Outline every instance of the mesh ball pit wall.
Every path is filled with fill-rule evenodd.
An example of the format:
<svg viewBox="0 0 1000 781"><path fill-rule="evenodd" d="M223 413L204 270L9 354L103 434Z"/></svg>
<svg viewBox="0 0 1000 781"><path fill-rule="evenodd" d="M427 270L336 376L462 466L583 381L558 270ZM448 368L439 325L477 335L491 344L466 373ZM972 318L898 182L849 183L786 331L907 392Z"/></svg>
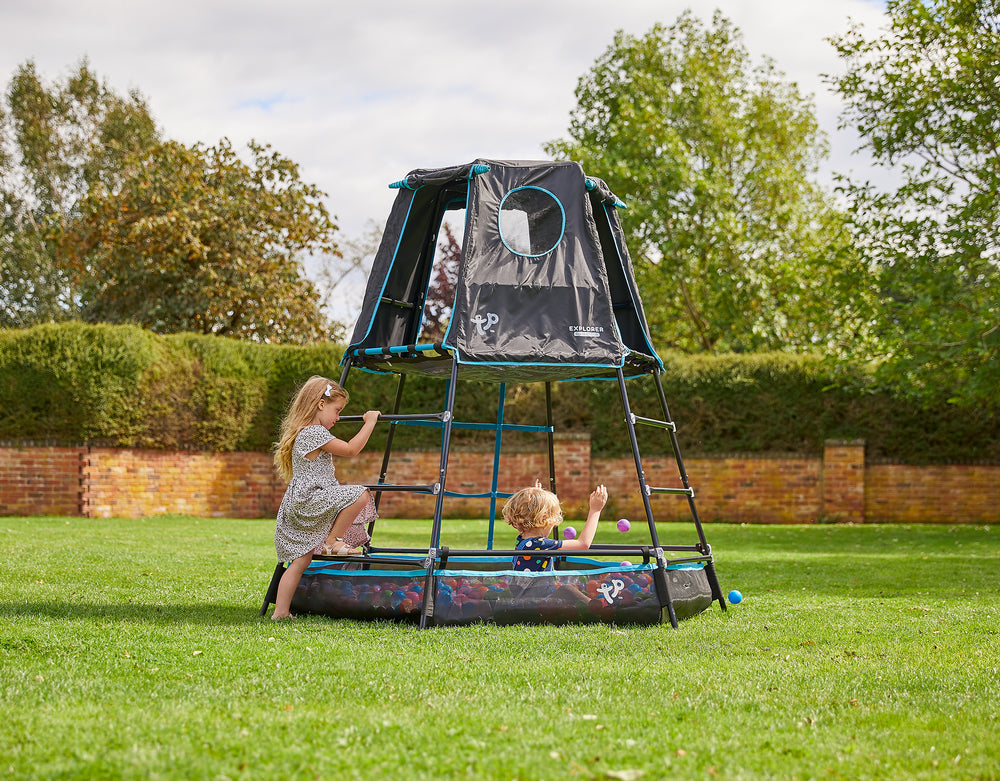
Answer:
<svg viewBox="0 0 1000 781"><path fill-rule="evenodd" d="M568 557L560 569L545 573L516 572L509 568L510 558L479 557L452 561L434 573L430 624L434 626L461 626L480 622L519 624L605 623L650 625L669 620L656 595L653 580L654 564L615 565L584 558ZM320 614L338 618L419 622L426 572L423 560L413 557L411 565L396 558L384 568L375 564L314 562L303 575L292 601L292 612ZM669 565L666 573L672 602L678 620L689 618L709 608L713 598L703 563Z"/></svg>

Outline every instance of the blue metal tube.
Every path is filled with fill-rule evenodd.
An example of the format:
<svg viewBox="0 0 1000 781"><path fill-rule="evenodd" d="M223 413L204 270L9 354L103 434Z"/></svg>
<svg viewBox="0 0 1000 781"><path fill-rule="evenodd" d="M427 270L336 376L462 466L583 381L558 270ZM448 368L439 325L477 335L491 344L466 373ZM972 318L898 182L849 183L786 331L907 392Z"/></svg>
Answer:
<svg viewBox="0 0 1000 781"><path fill-rule="evenodd" d="M431 344L423 344L419 345L409 345L393 346L388 348L388 353L393 354L415 352L424 352L431 351L436 349L435 345ZM359 351L364 355L381 355L386 354L386 350L381 348L369 348Z"/></svg>
<svg viewBox="0 0 1000 781"><path fill-rule="evenodd" d="M494 462L491 487L490 516L487 547L493 549L493 543L496 513L499 470L501 451L502 433L504 429L503 420L506 390L506 383L500 383L498 409L495 430L495 439Z"/></svg>

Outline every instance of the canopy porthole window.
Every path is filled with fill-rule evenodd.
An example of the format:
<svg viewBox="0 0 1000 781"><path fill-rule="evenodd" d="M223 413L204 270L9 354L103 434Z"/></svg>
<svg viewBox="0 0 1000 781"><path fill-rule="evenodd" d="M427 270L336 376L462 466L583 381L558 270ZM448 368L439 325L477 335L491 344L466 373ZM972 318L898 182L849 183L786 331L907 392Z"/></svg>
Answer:
<svg viewBox="0 0 1000 781"><path fill-rule="evenodd" d="M556 248L564 235L566 221L564 207L550 191L531 185L517 188L508 192L501 201L498 212L498 226L501 240L506 248L516 255L532 258L544 256Z"/></svg>

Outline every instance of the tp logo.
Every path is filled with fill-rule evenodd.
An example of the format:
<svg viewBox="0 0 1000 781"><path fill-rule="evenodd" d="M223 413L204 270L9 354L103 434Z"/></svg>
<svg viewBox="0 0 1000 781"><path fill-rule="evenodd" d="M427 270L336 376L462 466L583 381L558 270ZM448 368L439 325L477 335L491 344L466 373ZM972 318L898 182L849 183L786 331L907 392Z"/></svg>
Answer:
<svg viewBox="0 0 1000 781"><path fill-rule="evenodd" d="M602 595L608 605L613 605L615 600L625 587L623 581L619 579L615 579L610 582L601 584L597 589Z"/></svg>
<svg viewBox="0 0 1000 781"><path fill-rule="evenodd" d="M485 317L478 314L471 320L475 324L480 335L484 336L492 327L498 323L499 317L494 313L488 312Z"/></svg>

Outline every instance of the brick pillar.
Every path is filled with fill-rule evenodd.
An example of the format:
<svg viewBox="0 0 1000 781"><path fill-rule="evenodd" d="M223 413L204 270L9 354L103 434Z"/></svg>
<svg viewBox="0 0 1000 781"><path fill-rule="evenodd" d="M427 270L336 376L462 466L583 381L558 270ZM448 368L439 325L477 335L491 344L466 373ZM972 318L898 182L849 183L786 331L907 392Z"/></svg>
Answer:
<svg viewBox="0 0 1000 781"><path fill-rule="evenodd" d="M865 440L829 440L824 443L822 498L821 514L828 521L863 523L865 519Z"/></svg>
<svg viewBox="0 0 1000 781"><path fill-rule="evenodd" d="M554 436L554 454L556 474L556 484L559 497L565 511L572 508L574 512L578 512L581 506L586 507L591 489L591 444L589 432L557 432Z"/></svg>
<svg viewBox="0 0 1000 781"><path fill-rule="evenodd" d="M77 502L79 515L85 518L93 518L93 494L91 488L91 463L90 446L79 448L79 484Z"/></svg>

